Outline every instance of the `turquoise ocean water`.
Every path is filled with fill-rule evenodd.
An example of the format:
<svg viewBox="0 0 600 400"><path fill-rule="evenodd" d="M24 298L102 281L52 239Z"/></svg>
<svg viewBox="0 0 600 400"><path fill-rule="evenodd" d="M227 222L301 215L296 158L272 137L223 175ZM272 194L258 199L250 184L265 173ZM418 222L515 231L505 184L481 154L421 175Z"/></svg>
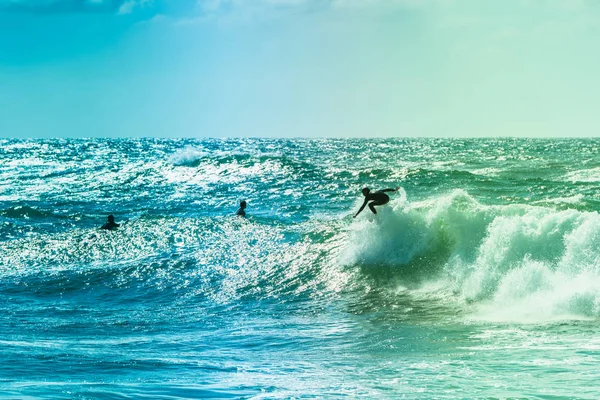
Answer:
<svg viewBox="0 0 600 400"><path fill-rule="evenodd" d="M309 140L244 139L232 140L63 140L0 140L0 397L29 399L238 398L388 398L433 399L475 398L600 399L600 140L461 139ZM375 216L367 209L356 219L351 218L362 202L361 189L403 186ZM111 212L123 226L112 232L98 230ZM248 200L247 219L233 216L241 199Z"/></svg>

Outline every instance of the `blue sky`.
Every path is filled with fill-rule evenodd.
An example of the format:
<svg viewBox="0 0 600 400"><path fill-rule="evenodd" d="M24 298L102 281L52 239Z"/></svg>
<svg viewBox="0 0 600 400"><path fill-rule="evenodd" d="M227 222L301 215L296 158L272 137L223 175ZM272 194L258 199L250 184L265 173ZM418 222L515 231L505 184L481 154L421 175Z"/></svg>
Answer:
<svg viewBox="0 0 600 400"><path fill-rule="evenodd" d="M587 0L85 0L0 0L0 137L325 137L384 137L597 136L600 128L600 51L600 2Z"/></svg>

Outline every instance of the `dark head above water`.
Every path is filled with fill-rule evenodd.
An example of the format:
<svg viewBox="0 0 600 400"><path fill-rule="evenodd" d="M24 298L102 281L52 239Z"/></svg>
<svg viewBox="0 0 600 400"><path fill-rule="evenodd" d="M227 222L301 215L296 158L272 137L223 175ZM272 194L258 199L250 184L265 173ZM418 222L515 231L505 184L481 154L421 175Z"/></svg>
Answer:
<svg viewBox="0 0 600 400"><path fill-rule="evenodd" d="M370 192L370 189L367 187L366 187L362 189L362 192L363 196L367 196Z"/></svg>
<svg viewBox="0 0 600 400"><path fill-rule="evenodd" d="M100 229L111 230L121 225L116 223L115 222L114 214L113 216L112 214L107 217L107 221Z"/></svg>
<svg viewBox="0 0 600 400"><path fill-rule="evenodd" d="M245 217L245 213L244 209L246 208L246 204L247 205L245 200L242 200L240 203L240 208L237 210L236 215Z"/></svg>

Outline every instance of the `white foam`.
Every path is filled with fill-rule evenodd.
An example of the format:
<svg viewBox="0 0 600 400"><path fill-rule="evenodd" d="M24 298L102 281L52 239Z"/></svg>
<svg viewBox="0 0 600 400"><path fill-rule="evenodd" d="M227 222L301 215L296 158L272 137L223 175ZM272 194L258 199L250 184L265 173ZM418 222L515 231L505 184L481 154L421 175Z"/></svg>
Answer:
<svg viewBox="0 0 600 400"><path fill-rule="evenodd" d="M411 204L402 199L391 202L392 207L381 207L376 217L367 215L350 225L349 244L343 253L341 261L346 264L375 265L397 270L411 269L425 282L433 280L443 283L447 289L457 293L457 300L476 305L478 319L531 321L535 322L559 319L598 318L600 313L600 215L596 212L582 212L524 205L486 206L479 204L465 192L459 190L445 196Z"/></svg>
<svg viewBox="0 0 600 400"><path fill-rule="evenodd" d="M204 158L208 156L208 152L201 151L192 147L187 147L178 151L171 156L170 161L173 165L180 166L193 166L197 164Z"/></svg>
<svg viewBox="0 0 600 400"><path fill-rule="evenodd" d="M565 177L566 180L573 183L580 182L585 183L589 183L600 182L600 167L595 167L597 168L586 169L569 172Z"/></svg>

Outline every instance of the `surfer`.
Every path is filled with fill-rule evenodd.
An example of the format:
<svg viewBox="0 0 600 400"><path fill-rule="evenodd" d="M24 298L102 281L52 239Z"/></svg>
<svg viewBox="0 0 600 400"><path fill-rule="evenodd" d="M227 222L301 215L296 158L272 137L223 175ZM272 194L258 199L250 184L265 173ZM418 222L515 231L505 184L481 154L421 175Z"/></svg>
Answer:
<svg viewBox="0 0 600 400"><path fill-rule="evenodd" d="M107 222L100 228L103 229L108 230L112 230L115 228L120 226L120 224L115 223L115 220L113 215L112 214L107 217Z"/></svg>
<svg viewBox="0 0 600 400"><path fill-rule="evenodd" d="M372 192L366 187L362 189L362 193L365 198L364 202L357 213L352 218L356 218L363 210L369 201L371 201L368 205L373 214L377 214L377 213L374 207L375 206L383 205L389 202L389 196L384 192L391 192L396 191L400 189L399 186L393 189L385 189Z"/></svg>
<svg viewBox="0 0 600 400"><path fill-rule="evenodd" d="M247 205L245 200L242 200L240 203L240 208L237 210L236 215L244 217L246 216L245 210L246 206Z"/></svg>

